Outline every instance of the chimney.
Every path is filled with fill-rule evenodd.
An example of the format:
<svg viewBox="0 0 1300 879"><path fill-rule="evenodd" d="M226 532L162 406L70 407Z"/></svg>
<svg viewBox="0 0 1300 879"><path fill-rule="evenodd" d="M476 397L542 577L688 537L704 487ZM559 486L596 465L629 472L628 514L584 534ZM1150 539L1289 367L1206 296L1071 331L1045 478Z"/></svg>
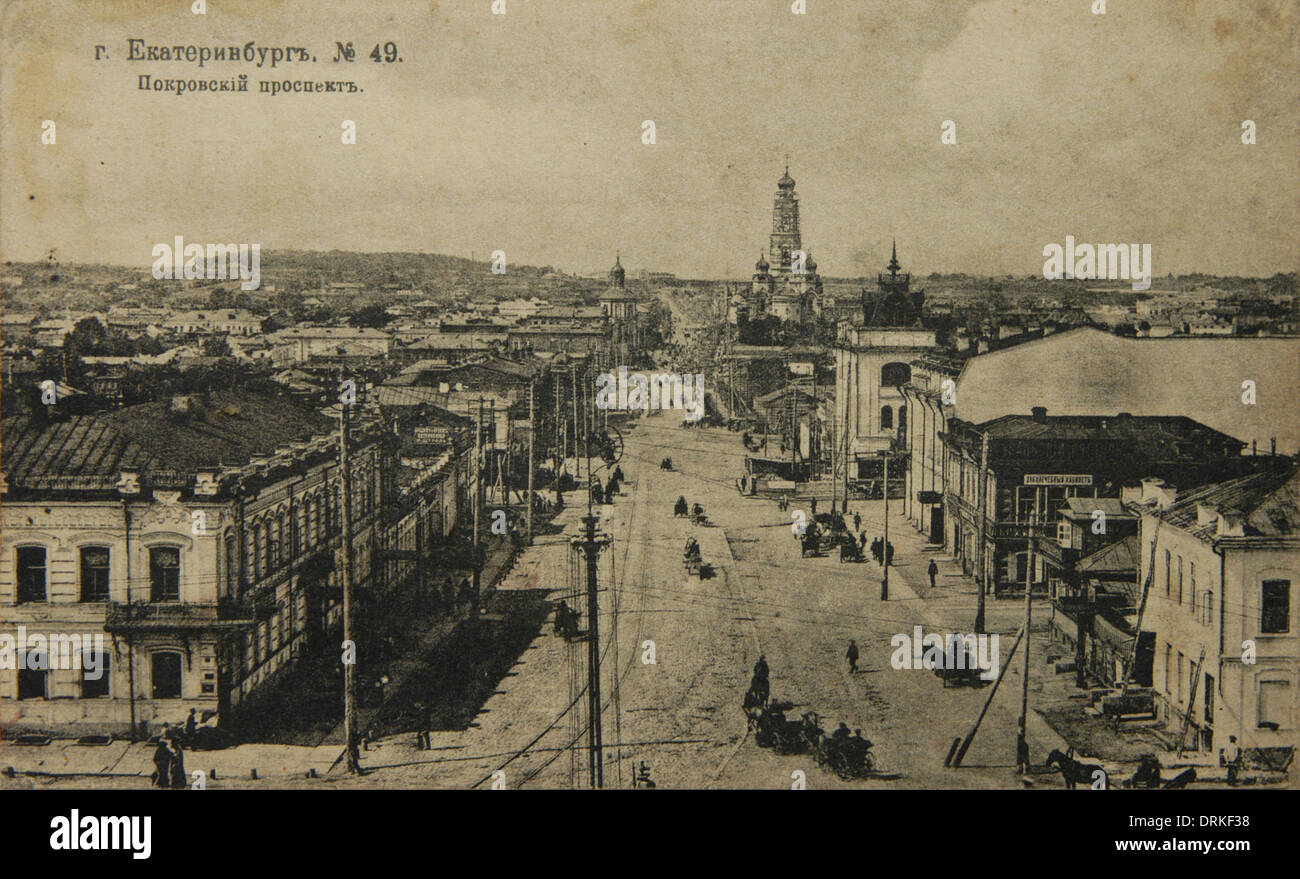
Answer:
<svg viewBox="0 0 1300 879"><path fill-rule="evenodd" d="M1143 487L1140 485L1136 486L1121 486L1121 502L1126 506L1130 504L1141 503L1143 498Z"/></svg>
<svg viewBox="0 0 1300 879"><path fill-rule="evenodd" d="M1177 498L1177 489L1173 486L1167 485L1163 479L1152 477L1142 479L1141 503L1148 504L1154 502L1158 509L1166 509L1174 504Z"/></svg>
<svg viewBox="0 0 1300 879"><path fill-rule="evenodd" d="M1233 509L1219 511L1217 523L1216 536L1221 537L1244 537L1244 526L1245 516L1241 511Z"/></svg>
<svg viewBox="0 0 1300 879"><path fill-rule="evenodd" d="M1036 406L1031 408L1031 414L1034 421L1038 423L1046 423L1047 417L1047 411L1046 407L1040 406Z"/></svg>
<svg viewBox="0 0 1300 879"><path fill-rule="evenodd" d="M1216 524L1219 519L1219 511L1216 505L1202 502L1197 504L1197 526L1202 527L1212 524Z"/></svg>

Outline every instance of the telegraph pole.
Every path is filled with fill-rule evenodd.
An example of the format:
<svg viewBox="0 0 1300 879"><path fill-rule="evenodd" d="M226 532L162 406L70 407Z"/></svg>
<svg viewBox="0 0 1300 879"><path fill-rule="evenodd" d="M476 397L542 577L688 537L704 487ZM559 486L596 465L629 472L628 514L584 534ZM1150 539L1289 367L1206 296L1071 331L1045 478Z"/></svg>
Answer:
<svg viewBox="0 0 1300 879"><path fill-rule="evenodd" d="M343 553L341 579L342 583L343 625L343 639L345 643L353 643L352 571L353 559L352 501L348 416L351 403L342 401L340 411L340 450L339 459L341 486L341 508ZM346 763L348 773L360 773L359 757L356 750L357 730L356 668L354 654L352 662L344 662L344 727L346 746Z"/></svg>
<svg viewBox="0 0 1300 879"><path fill-rule="evenodd" d="M589 512L582 520L585 527L584 537L574 543L584 552L586 571L588 628L587 643L588 647L589 743L588 762L592 788L603 788L603 772L600 675L600 653L598 619L598 555L601 549L609 545L609 538L597 538L596 527L598 517Z"/></svg>
<svg viewBox="0 0 1300 879"><path fill-rule="evenodd" d="M575 452L575 474L577 479L581 480L581 461L579 419L579 409L578 388L576 372L576 364L571 364L571 378L573 398L573 416Z"/></svg>
<svg viewBox="0 0 1300 879"><path fill-rule="evenodd" d="M476 618L479 602L481 560L480 525L482 501L482 438L483 398L476 399L477 411L474 462L474 491L472 503L473 514L472 559L472 609Z"/></svg>
<svg viewBox="0 0 1300 879"><path fill-rule="evenodd" d="M1022 657L1022 681L1021 710L1019 720L1017 740L1017 771L1021 768L1020 754L1027 754L1027 720L1030 665L1029 661L1031 642L1031 596L1035 561L1034 556L1034 528L1039 518L1039 490L1036 486L1033 516L1028 531L1028 560L1025 588L1024 622L1023 627L1025 643Z"/></svg>
<svg viewBox="0 0 1300 879"><path fill-rule="evenodd" d="M532 545L534 534L534 513L533 509L534 479L534 458L536 427L535 398L535 377L530 380L529 399L529 426L528 463L526 509L527 537L528 545Z"/></svg>
<svg viewBox="0 0 1300 879"><path fill-rule="evenodd" d="M884 571L881 589L881 601L888 600L889 564L890 560L888 536L889 532L889 489L888 480L889 470L888 465L891 453L887 451L884 455L884 484L883 488L884 500L884 515L883 544L881 548L882 558L884 565Z"/></svg>
<svg viewBox="0 0 1300 879"><path fill-rule="evenodd" d="M985 575L986 503L988 452L987 434L981 434L980 470L978 474L979 482L977 494L978 501L977 518L976 577L978 587L977 610L974 628L976 634L983 634L985 626L985 594L987 587Z"/></svg>

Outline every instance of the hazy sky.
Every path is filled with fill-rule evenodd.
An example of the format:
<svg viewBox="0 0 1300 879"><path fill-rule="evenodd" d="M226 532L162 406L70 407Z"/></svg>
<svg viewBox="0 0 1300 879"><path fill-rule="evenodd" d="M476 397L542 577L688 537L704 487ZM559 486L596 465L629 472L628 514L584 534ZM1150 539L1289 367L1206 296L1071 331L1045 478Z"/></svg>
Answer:
<svg viewBox="0 0 1300 879"><path fill-rule="evenodd" d="M619 249L625 265L700 277L747 277L768 237L772 197L786 151L800 193L804 240L825 275L853 275L881 269L895 236L905 268L918 272L1041 273L1043 246L1071 234L1081 241L1151 243L1155 275L1188 271L1263 275L1300 269L1300 10L1294 0L1108 0L1105 16L1090 13L1091 0L807 0L808 15L793 16L789 0L507 0L506 16L490 15L490 0L327 2L207 0L207 15L193 15L188 0L87 3L0 1L5 11L0 52L0 250L7 259L36 259L54 246L63 260L148 264L157 241L256 243L272 248L430 251L462 255L505 249L508 260L580 271L606 269ZM129 36L155 44L305 46L318 62L258 68L244 63L127 62ZM229 79L242 72L251 80L249 93L180 95L140 91L136 76ZM358 94L259 95L260 79L355 80ZM396 42L402 63L376 64L365 56L388 39ZM354 42L356 62L333 65L335 41ZM954 120L959 144L940 144L940 125ZM1241 144L1243 119L1256 121L1258 144ZM40 144L44 119L57 122L57 144ZM357 123L357 144L339 142L344 119ZM657 123L657 144L640 142L644 119ZM96 43L107 47L109 60L94 61Z"/></svg>

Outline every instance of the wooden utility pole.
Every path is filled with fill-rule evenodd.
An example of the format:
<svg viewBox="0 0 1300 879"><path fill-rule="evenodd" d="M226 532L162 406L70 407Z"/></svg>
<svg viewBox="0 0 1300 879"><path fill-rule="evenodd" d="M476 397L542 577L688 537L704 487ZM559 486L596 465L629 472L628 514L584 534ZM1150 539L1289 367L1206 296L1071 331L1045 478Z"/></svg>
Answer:
<svg viewBox="0 0 1300 879"><path fill-rule="evenodd" d="M1033 515L1027 531L1028 546L1023 629L1025 642L1025 649L1022 655L1022 684L1021 705L1017 741L1017 767L1020 767L1019 755L1027 752L1027 721L1031 642L1031 615L1032 587L1035 561L1034 554L1034 529L1040 516L1040 493L1046 489L1035 488Z"/></svg>
<svg viewBox="0 0 1300 879"><path fill-rule="evenodd" d="M476 619L479 605L481 560L480 524L483 501L482 484L482 472L483 398L476 399L477 409L474 462L474 490L472 503L473 517L472 544L472 602L471 609Z"/></svg>
<svg viewBox="0 0 1300 879"><path fill-rule="evenodd" d="M1134 631L1134 638L1127 662L1124 667L1124 677L1121 688L1121 698L1127 695L1132 674L1135 663L1147 599L1154 575L1157 552L1157 545L1160 526L1162 518L1158 510L1156 516L1156 523L1153 530L1151 548L1147 573L1144 580Z"/></svg>
<svg viewBox="0 0 1300 879"><path fill-rule="evenodd" d="M534 474L535 464L534 460L536 427L535 398L535 378L530 380L529 399L529 431L526 509L527 544L532 545L534 537Z"/></svg>
<svg viewBox="0 0 1300 879"><path fill-rule="evenodd" d="M341 578L342 587L343 639L346 644L353 644L353 557L352 496L348 414L352 403L340 402L340 433L339 460L341 487L341 525L343 552ZM346 766L349 773L360 773L358 746L355 647L352 661L344 663L344 727L346 747Z"/></svg>
<svg viewBox="0 0 1300 879"><path fill-rule="evenodd" d="M881 548L881 554L884 565L884 570L881 588L881 601L888 600L889 562L890 561L888 536L889 532L889 486L888 481L890 452L885 452L884 457L883 483L884 506L884 513L883 544Z"/></svg>
<svg viewBox="0 0 1300 879"><path fill-rule="evenodd" d="M579 424L579 409L578 388L576 372L576 364L571 364L570 368L572 388L574 449L575 455L575 474L577 479L581 480L581 458Z"/></svg>
<svg viewBox="0 0 1300 879"><path fill-rule="evenodd" d="M951 763L954 768L959 767L977 732L986 714L1021 641L1025 635L1025 631L1022 627L1006 658L1002 663L998 676L972 728L962 743Z"/></svg>
<svg viewBox="0 0 1300 879"><path fill-rule="evenodd" d="M1177 752L1177 758L1180 759L1185 748L1185 740L1193 712L1196 700L1196 692L1199 686L1201 670L1204 662L1206 651L1202 645L1191 679L1191 689L1189 694L1187 707L1181 727Z"/></svg>
<svg viewBox="0 0 1300 879"><path fill-rule="evenodd" d="M596 532L597 515L589 513L582 518L585 527L584 537L575 543L584 551L586 574L588 627L587 639L588 651L588 685L589 707L588 739L589 743L588 764L592 788L603 788L603 771L600 675L600 662L598 588L598 557L600 550L609 544L608 538L598 538Z"/></svg>
<svg viewBox="0 0 1300 879"><path fill-rule="evenodd" d="M987 434L981 434L980 468L978 474L976 525L977 538L976 553L976 579L978 587L977 609L974 629L976 634L983 634L985 629L985 595L987 588L985 573L986 503L988 451Z"/></svg>

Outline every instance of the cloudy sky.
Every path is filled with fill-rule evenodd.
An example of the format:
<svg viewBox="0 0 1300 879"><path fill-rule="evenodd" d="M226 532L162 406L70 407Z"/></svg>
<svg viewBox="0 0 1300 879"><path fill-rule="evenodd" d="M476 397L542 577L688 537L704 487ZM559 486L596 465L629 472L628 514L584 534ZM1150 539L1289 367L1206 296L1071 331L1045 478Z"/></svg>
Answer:
<svg viewBox="0 0 1300 879"><path fill-rule="evenodd" d="M892 237L908 270L1040 274L1043 245L1073 235L1081 241L1150 243L1156 275L1189 271L1264 275L1300 269L1300 10L1295 0L1107 0L1106 15L1091 14L1091 0L807 0L807 15L792 15L789 0L507 0L507 15L490 15L491 0L384 2L207 0L207 15L192 15L189 0L86 3L0 0L4 13L0 69L0 247L5 259L35 259L56 247L61 259L148 265L156 242L255 242L270 248L426 251L464 255L504 249L510 261L582 271L605 269L619 249L626 265L700 277L747 277L769 231L772 198L786 152L801 198L804 241L828 276L874 272L886 261ZM304 46L318 61L277 67L127 60L127 39L157 44ZM253 81L248 94L180 95L140 91L137 76L231 78L243 72ZM357 94L262 95L255 81L269 79L354 80ZM366 56L374 45L392 40L402 62L377 65ZM336 40L355 44L356 62L331 64ZM958 144L940 143L943 120L956 122ZM1245 118L1257 123L1257 145L1240 142ZM345 118L357 123L357 144L340 143ZM641 143L642 120L656 122L657 144ZM40 143L45 119L57 124L57 144Z"/></svg>

